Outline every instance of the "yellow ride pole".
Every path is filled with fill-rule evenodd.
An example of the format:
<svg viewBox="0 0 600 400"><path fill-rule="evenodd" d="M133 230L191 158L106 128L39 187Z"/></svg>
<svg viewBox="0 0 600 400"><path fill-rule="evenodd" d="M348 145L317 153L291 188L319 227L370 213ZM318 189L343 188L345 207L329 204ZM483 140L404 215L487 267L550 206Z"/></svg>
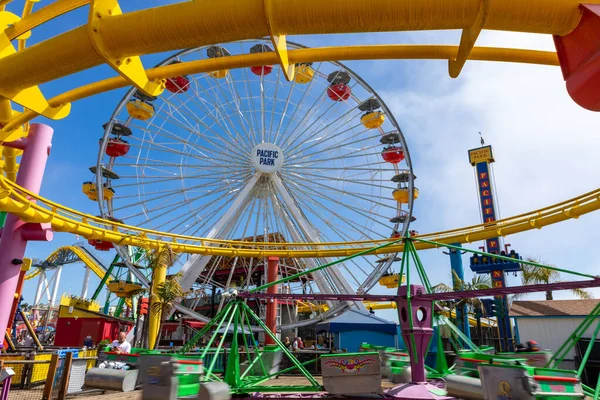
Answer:
<svg viewBox="0 0 600 400"><path fill-rule="evenodd" d="M157 287L166 281L167 265L163 263L159 262L153 271L151 288L150 305L148 325L148 343L149 349L154 349L157 343L161 319L163 313L154 306L158 301L158 296L156 295Z"/></svg>
<svg viewBox="0 0 600 400"><path fill-rule="evenodd" d="M148 315L148 345L149 349L154 349L157 344L161 322L162 314L162 309L154 305L159 303L159 299L157 293L160 286L165 283L167 274L168 267L172 265L174 261L174 254L172 248L168 245L163 245L154 251L150 260L150 266L153 270L151 286L150 305L150 309Z"/></svg>

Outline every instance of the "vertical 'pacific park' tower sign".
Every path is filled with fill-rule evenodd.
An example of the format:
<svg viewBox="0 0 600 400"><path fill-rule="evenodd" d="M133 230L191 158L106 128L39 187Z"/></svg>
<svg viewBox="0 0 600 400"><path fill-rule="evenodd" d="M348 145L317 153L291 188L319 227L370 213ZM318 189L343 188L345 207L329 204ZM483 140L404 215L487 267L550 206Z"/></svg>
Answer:
<svg viewBox="0 0 600 400"><path fill-rule="evenodd" d="M495 198L490 164L495 162L493 154L492 147L490 145L468 150L469 161L475 168L480 207L483 223L493 225L498 217ZM520 265L517 260L521 258L512 250L509 255L501 248L500 239L496 237L485 240L487 253L503 255L516 259L512 262L476 254L471 258L470 269L477 273L490 273L492 285L496 289L506 286L505 272L514 272L520 270ZM507 302L505 296L499 296L495 298L495 314L497 318L504 351L511 350L511 344L512 332L508 315Z"/></svg>

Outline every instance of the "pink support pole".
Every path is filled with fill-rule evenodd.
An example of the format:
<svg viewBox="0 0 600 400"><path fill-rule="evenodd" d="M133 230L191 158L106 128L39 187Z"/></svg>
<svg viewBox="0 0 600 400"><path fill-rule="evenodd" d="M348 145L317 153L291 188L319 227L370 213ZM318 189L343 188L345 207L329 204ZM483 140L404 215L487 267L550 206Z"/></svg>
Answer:
<svg viewBox="0 0 600 400"><path fill-rule="evenodd" d="M266 309L266 324L273 334L276 335L277 317L278 303L277 299L268 299ZM267 278L269 283L277 281L279 265L279 257L268 257L268 273ZM268 294L276 294L278 290L278 285L274 285L266 289ZM276 343L270 336L266 335L265 340L265 345L272 345Z"/></svg>
<svg viewBox="0 0 600 400"><path fill-rule="evenodd" d="M7 217L0 241L0 334L3 339L10 319L10 313L19 279L20 265L24 256L28 240L49 241L53 238L53 233L49 224L39 223L25 223L10 213ZM31 124L27 141L21 141L14 146L9 143L3 144L9 147L21 146L25 142L24 148L16 183L35 194L39 193L45 168L50 151L53 129L48 126L40 124Z"/></svg>

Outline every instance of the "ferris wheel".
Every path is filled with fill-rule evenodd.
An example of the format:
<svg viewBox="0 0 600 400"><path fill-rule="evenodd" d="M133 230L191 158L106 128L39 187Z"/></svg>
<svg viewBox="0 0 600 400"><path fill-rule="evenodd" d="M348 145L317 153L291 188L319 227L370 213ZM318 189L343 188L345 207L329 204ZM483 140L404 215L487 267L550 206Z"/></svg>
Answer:
<svg viewBox="0 0 600 400"><path fill-rule="evenodd" d="M405 236L412 218L412 203L419 193L413 186L414 176L406 143L399 125L383 101L362 78L338 61L297 64L295 78L288 82L279 66L267 65L235 70L224 70L167 79L165 91L159 97L149 97L131 88L117 106L99 142L99 155L93 171L96 180L84 183L84 192L99 204L101 215L106 218L149 229L199 237L273 243L272 248L283 248L287 242L305 243L332 242L351 242ZM198 255L180 259L183 288L251 288L265 282L267 260ZM304 278L288 282L280 289L291 292L348 294L369 291L382 275L393 270L392 262L399 260L394 254L381 258L374 256L352 260ZM160 65L273 50L266 39L202 47L183 51L163 61ZM285 277L330 261L325 259L281 259L280 274ZM347 307L346 303L315 306L314 313L332 313ZM289 318L287 326L301 324L300 318ZM112 246L97 240L97 249ZM128 258L125 251L117 249L123 258ZM288 42L289 49L302 47Z"/></svg>

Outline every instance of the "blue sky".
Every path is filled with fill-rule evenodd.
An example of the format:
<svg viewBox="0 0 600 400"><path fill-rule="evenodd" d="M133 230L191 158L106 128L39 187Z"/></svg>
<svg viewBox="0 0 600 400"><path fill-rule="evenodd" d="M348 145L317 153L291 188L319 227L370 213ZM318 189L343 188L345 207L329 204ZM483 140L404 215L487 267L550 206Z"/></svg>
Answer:
<svg viewBox="0 0 600 400"><path fill-rule="evenodd" d="M467 158L467 150L479 145L479 132L483 132L486 142L493 145L497 162L494 167L501 216L507 217L573 197L597 187L600 159L597 155L600 139L596 128L600 119L597 114L579 108L567 95L559 67L476 62L468 62L458 80L449 78L444 61L383 60L375 61L345 62L379 93L395 115L407 138L421 195L415 205L416 222L413 229L423 232L438 231L479 223L479 214L474 175ZM47 122L55 129L53 148L42 189L42 195L76 209L96 215L99 209L81 193L81 183L91 177L88 168L96 163L98 141L104 124L125 91L117 90L74 103L71 115L64 120ZM592 214L557 225L507 238L512 247L523 255L531 255L564 268L591 273L598 271L598 259L596 254L599 214ZM460 32L404 33L291 37L293 41L312 47L332 45L406 43L458 44ZM509 33L484 32L477 44L552 50L552 37ZM115 75L110 68L103 66L41 86L48 97L88 82ZM87 15L87 8L62 17L34 31L31 44L83 23ZM448 257L437 249L420 253L433 284L450 280ZM75 236L58 233L52 243L31 243L27 250L27 257L46 258L55 248L76 242ZM65 267L59 292L79 294L84 270L78 264ZM166 1L124 1L124 11L166 3ZM36 280L25 283L24 295L32 303ZM163 54L144 58L145 65L153 65L167 56ZM394 312L380 311L378 315L395 320ZM114 253L100 253L99 257L108 263ZM22 1L14 1L8 10L20 10ZM561 292L556 297L569 298L569 292ZM474 243L469 247L478 248L482 243ZM99 280L92 278L92 289ZM519 281L510 277L510 285Z"/></svg>

